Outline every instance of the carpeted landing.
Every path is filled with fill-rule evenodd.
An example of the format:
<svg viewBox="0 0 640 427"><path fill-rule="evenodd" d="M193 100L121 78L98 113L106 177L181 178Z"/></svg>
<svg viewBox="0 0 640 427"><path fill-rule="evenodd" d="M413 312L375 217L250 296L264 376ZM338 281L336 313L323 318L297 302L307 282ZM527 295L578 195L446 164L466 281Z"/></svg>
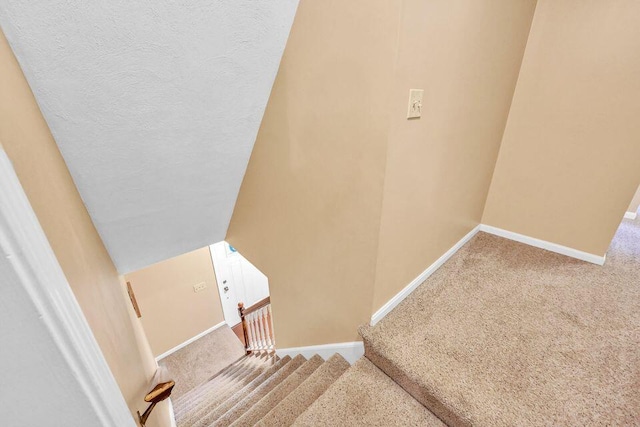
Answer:
<svg viewBox="0 0 640 427"><path fill-rule="evenodd" d="M211 380L187 392L174 402L178 427L236 426L445 426L623 426L640 425L640 222L625 221L616 235L604 268L482 233L476 236L377 325L361 327L366 355L351 366L338 354L325 361L316 355L308 360L301 356L278 358L271 354L247 356L230 365Z"/></svg>
<svg viewBox="0 0 640 427"><path fill-rule="evenodd" d="M486 234L481 232L376 326L361 328L367 357L450 426L575 426L598 425L617 426L640 425L640 224L625 220L621 226L608 253L605 267L597 266Z"/></svg>

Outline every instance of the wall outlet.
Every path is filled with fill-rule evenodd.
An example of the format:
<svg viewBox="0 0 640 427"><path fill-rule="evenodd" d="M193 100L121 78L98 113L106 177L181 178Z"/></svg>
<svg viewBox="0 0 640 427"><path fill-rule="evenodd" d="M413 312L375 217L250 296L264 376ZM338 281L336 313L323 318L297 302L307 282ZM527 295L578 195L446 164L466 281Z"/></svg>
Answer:
<svg viewBox="0 0 640 427"><path fill-rule="evenodd" d="M423 96L424 90L420 89L410 89L410 94L409 98L407 118L409 119L413 118L417 118L421 117L423 102Z"/></svg>
<svg viewBox="0 0 640 427"><path fill-rule="evenodd" d="M195 293L202 291L207 288L207 286L205 282L201 282L203 283L200 283L193 285L194 292L197 292Z"/></svg>

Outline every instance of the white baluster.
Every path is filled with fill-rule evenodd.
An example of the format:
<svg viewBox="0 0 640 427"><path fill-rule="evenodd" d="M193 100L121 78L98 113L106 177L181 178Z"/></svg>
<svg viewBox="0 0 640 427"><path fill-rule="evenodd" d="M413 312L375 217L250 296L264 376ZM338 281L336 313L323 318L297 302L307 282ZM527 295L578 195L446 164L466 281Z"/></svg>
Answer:
<svg viewBox="0 0 640 427"><path fill-rule="evenodd" d="M256 340L255 338L255 349L260 351L261 347L261 337L259 327L257 312L251 314L253 314L253 322Z"/></svg>
<svg viewBox="0 0 640 427"><path fill-rule="evenodd" d="M251 333L250 347L248 347L252 350L256 349L257 336L254 323L254 313L250 313L248 317L249 318L249 322Z"/></svg>
<svg viewBox="0 0 640 427"><path fill-rule="evenodd" d="M253 313L254 315L254 325L256 333L256 347L257 349L261 349L261 345L262 339L259 322L259 315L258 311L257 311Z"/></svg>
<svg viewBox="0 0 640 427"><path fill-rule="evenodd" d="M267 349L267 338L264 321L264 314L265 308L261 308L258 313L258 316L261 334L262 339L261 346L262 349Z"/></svg>
<svg viewBox="0 0 640 427"><path fill-rule="evenodd" d="M256 331L256 348L257 350L261 350L262 346L262 338L260 329L258 312L254 312L254 327Z"/></svg>
<svg viewBox="0 0 640 427"><path fill-rule="evenodd" d="M268 349L272 348L271 336L272 336L269 326L268 307L270 306L266 306L263 310L263 322L265 330L266 342L266 348Z"/></svg>
<svg viewBox="0 0 640 427"><path fill-rule="evenodd" d="M275 334L273 326L273 317L271 307L271 305L268 305L267 307L269 319L268 318L271 335L271 342L272 348L275 348L276 344L275 338Z"/></svg>

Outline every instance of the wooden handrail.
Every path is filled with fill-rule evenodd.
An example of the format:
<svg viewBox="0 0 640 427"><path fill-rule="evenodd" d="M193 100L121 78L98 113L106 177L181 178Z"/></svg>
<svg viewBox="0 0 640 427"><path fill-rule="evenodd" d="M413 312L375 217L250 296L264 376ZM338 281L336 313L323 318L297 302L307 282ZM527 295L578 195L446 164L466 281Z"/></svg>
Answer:
<svg viewBox="0 0 640 427"><path fill-rule="evenodd" d="M149 416L157 404L158 403L170 397L170 396L175 385L175 381L171 380L170 381L158 384L145 396L144 401L150 403L149 407L145 410L143 414L137 411L138 419L142 427L145 427L146 422Z"/></svg>
<svg viewBox="0 0 640 427"><path fill-rule="evenodd" d="M248 308L244 308L244 304L243 303L239 303L238 306L240 310L241 304L242 304L242 309L245 316L262 308L265 306L270 304L270 297L266 297Z"/></svg>

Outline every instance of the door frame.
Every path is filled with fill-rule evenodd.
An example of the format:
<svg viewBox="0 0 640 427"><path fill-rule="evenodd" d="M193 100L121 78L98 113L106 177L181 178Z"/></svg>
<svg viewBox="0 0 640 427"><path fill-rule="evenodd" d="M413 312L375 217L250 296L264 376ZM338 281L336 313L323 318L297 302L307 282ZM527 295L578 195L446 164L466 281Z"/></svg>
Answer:
<svg viewBox="0 0 640 427"><path fill-rule="evenodd" d="M268 277L258 269L235 249L229 250L232 246L224 240L209 246L211 258L218 287L218 291L226 323L231 327L237 326L241 321L237 308L238 302L243 302L246 309L270 295ZM230 308L226 302L226 292L235 301ZM225 291L226 284L230 286L229 290ZM227 283L230 279L231 283Z"/></svg>
<svg viewBox="0 0 640 427"><path fill-rule="evenodd" d="M136 425L115 379L63 272L6 153L0 145L0 262L3 266L0 270L0 283L7 283L10 276L13 284L22 287L41 318L54 344L59 350L74 375L82 394L86 396L96 417L96 425L107 427L117 426L132 427Z"/></svg>
<svg viewBox="0 0 640 427"><path fill-rule="evenodd" d="M232 308L230 307L225 311L224 290L223 289L226 284L226 278L231 272L222 272L220 262L216 261L217 255L215 254L216 248L213 247L219 245L224 246L225 252L226 255L226 245L229 245L224 241L220 242L216 243L209 246L210 254L213 267L216 279L220 301L225 321L232 329L240 323L241 321L239 314L235 311L233 319L229 319L226 313L226 311L237 310L237 307ZM235 289L232 288L231 291L234 299L238 299L235 293ZM229 267L225 264L225 268Z"/></svg>

